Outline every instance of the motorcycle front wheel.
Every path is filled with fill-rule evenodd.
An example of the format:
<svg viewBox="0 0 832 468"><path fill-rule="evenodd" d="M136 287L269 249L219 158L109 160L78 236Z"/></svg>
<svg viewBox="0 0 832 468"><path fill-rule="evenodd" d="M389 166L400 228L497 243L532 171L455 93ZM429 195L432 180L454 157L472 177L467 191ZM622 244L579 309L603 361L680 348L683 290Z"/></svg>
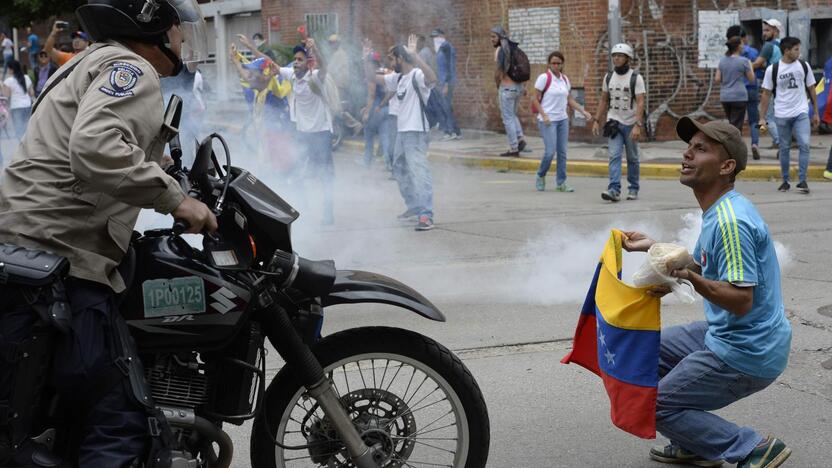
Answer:
<svg viewBox="0 0 832 468"><path fill-rule="evenodd" d="M383 452L385 460L380 466L387 468L412 467L482 468L486 466L490 440L489 419L485 402L476 381L458 357L436 341L411 331L382 327L367 327L348 330L329 336L312 348L339 395L353 422L368 446L375 446ZM354 467L330 422L289 368L283 368L270 384L263 409L254 421L251 442L252 468ZM275 445L274 440L292 449L285 449Z"/></svg>

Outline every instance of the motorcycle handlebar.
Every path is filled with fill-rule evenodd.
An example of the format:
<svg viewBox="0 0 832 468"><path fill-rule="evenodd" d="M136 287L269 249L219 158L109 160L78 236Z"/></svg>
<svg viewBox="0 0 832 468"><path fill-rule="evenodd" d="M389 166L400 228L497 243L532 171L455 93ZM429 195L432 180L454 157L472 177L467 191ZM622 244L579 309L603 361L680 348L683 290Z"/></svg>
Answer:
<svg viewBox="0 0 832 468"><path fill-rule="evenodd" d="M178 236L186 232L190 228L190 224L185 220L179 219L175 219L172 229L173 234Z"/></svg>

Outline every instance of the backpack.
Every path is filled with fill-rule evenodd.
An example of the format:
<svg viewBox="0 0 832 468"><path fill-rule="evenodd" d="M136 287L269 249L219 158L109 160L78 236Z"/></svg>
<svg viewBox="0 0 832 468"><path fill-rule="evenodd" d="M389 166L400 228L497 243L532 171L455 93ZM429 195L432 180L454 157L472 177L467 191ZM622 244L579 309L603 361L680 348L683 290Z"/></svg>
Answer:
<svg viewBox="0 0 832 468"><path fill-rule="evenodd" d="M417 83L414 72L412 79L412 86L416 93L420 106L421 114L427 118L429 127L425 128L424 123L424 119L422 119L423 127L423 131L427 132L437 124L439 119L436 110L431 108L425 104L423 97ZM404 74L399 74L397 81L397 86L401 80ZM435 93L431 93L432 98ZM441 103L439 103L440 107ZM430 97L429 102L430 104Z"/></svg>
<svg viewBox="0 0 832 468"><path fill-rule="evenodd" d="M777 80L779 68L779 61L772 65L772 78L773 88L771 92L772 94L772 99L776 97L777 85ZM804 74L803 83L806 90L807 97L811 98L808 87L804 85L810 71L807 63L802 60L798 59L802 67Z"/></svg>
<svg viewBox="0 0 832 468"><path fill-rule="evenodd" d="M528 81L530 79L531 71L529 59L525 53L519 48L517 43L509 41L510 64L508 69L506 72L507 76L516 82L520 83Z"/></svg>
<svg viewBox="0 0 832 468"><path fill-rule="evenodd" d="M553 80L553 74L548 70L546 71L547 76L546 83L543 90L541 92L541 97L540 101L542 105L543 99ZM538 106L536 101L533 96L530 100L531 114L539 114L542 110ZM571 84L567 76L562 72L561 75L565 81L569 90L571 90Z"/></svg>

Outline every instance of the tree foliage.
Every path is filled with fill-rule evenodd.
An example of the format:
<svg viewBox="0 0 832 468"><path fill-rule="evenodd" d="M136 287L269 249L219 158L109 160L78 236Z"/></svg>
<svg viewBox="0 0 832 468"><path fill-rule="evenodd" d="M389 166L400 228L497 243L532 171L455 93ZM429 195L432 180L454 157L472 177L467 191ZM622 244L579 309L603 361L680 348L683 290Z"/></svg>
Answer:
<svg viewBox="0 0 832 468"><path fill-rule="evenodd" d="M38 22L48 19L53 16L65 14L74 12L77 7L86 3L86 0L2 0L3 5L0 9L0 16L5 16L10 26L17 27L22 27L28 25L32 22Z"/></svg>

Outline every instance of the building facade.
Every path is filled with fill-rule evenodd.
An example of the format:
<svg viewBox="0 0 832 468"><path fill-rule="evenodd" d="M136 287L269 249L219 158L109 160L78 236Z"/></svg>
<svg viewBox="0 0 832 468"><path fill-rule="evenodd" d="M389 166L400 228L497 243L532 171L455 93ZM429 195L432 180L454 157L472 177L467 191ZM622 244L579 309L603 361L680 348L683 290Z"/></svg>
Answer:
<svg viewBox="0 0 832 468"><path fill-rule="evenodd" d="M603 76L609 68L610 4L618 4L620 11L614 20L622 38L636 49L635 66L645 79L648 91L646 102L652 136L658 139L674 138L675 121L681 116L691 114L708 118L723 118L719 97L719 86L714 83L715 66L724 51L725 31L731 24L743 24L748 32L752 47L761 47L762 19L775 18L787 26L780 36L791 35L801 38L804 56L818 73L832 56L832 7L828 0L619 0L342 0L262 0L262 29L273 42L291 43L299 41L297 27L304 24L310 32L322 35L336 32L357 51L363 38L370 38L378 50L405 40L408 33L427 35L434 27L442 28L457 49L459 82L454 95L456 113L462 128L502 130L494 78L494 53L487 33L494 24L502 24L530 57L533 78L545 70L545 58L551 50L561 50L566 58L564 71L569 77L576 97L594 111L597 105ZM586 122L573 118L573 139L591 139ZM536 128L525 97L520 114L525 128L532 131Z"/></svg>

